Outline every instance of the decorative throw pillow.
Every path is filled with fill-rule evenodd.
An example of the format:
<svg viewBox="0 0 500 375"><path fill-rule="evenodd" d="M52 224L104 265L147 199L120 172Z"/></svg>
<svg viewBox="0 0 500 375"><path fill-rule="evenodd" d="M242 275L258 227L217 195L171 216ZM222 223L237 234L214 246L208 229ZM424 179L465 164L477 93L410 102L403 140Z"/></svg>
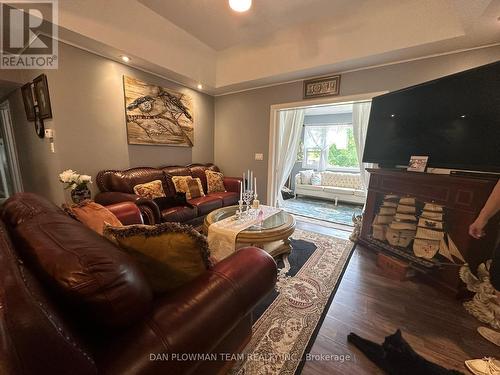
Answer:
<svg viewBox="0 0 500 375"><path fill-rule="evenodd" d="M102 235L105 226L110 225L116 227L121 227L123 226L119 219L110 211L105 207L90 200L86 200L76 205L68 206L64 206L66 212L89 228Z"/></svg>
<svg viewBox="0 0 500 375"><path fill-rule="evenodd" d="M185 193L187 200L200 197L205 196L201 182L200 178L193 178L190 176L172 176L172 182L174 183L175 189L177 193Z"/></svg>
<svg viewBox="0 0 500 375"><path fill-rule="evenodd" d="M151 199L165 196L161 180L154 180L147 183L135 185L133 189L136 194L144 198Z"/></svg>
<svg viewBox="0 0 500 375"><path fill-rule="evenodd" d="M321 178L321 174L319 173L313 173L312 177L311 178L311 185L316 186L320 186L322 182Z"/></svg>
<svg viewBox="0 0 500 375"><path fill-rule="evenodd" d="M115 227L107 226L104 230L104 236L116 244L123 250L135 258L155 293L159 294L174 290L188 282L212 267L208 245L206 238L190 226L173 223L164 223L153 226L145 225L132 225L124 227Z"/></svg>
<svg viewBox="0 0 500 375"><path fill-rule="evenodd" d="M299 172L302 184L311 184L311 178L314 172L313 170L305 170Z"/></svg>
<svg viewBox="0 0 500 375"><path fill-rule="evenodd" d="M212 171L210 170L206 170L205 172L207 179L208 190L208 194L216 192L226 192L225 186L223 181L224 177L223 173Z"/></svg>

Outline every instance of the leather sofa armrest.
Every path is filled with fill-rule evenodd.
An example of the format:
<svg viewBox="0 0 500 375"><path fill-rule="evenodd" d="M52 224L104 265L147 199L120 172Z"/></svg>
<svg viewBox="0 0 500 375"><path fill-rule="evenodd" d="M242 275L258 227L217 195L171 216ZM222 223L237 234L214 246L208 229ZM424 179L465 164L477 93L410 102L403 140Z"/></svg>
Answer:
<svg viewBox="0 0 500 375"><path fill-rule="evenodd" d="M124 202L134 202L139 208L143 217L144 224L152 225L161 223L161 215L160 210L158 206L154 201L149 199L143 198L135 194L126 193L118 192L100 192L95 196L94 201L102 205L106 206L117 203Z"/></svg>
<svg viewBox="0 0 500 375"><path fill-rule="evenodd" d="M172 294L161 299L148 319L119 340L108 349L112 352L103 357L111 362L105 364L105 374L114 374L127 373L127 369L134 368L134 373L149 374L161 373L170 374L185 374L202 360L182 360L171 357L185 353L200 354L210 354L218 345L275 285L277 273L276 263L267 253L260 249L249 247L238 251ZM150 360L150 353L164 355L164 360Z"/></svg>
<svg viewBox="0 0 500 375"><path fill-rule="evenodd" d="M143 218L141 212L139 208L135 203L131 202L120 202L122 203L117 203L106 206L106 208L114 214L120 221L124 225L143 224Z"/></svg>
<svg viewBox="0 0 500 375"><path fill-rule="evenodd" d="M225 189L229 192L235 192L239 194L240 192L240 186L239 182L242 181L242 178L234 177L224 177L223 181Z"/></svg>

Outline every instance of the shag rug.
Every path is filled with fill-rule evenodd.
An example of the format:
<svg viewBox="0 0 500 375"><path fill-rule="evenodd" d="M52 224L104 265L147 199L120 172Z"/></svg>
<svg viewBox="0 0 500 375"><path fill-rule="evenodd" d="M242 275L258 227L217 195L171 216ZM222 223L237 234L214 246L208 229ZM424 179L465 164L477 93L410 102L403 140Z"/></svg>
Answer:
<svg viewBox="0 0 500 375"><path fill-rule="evenodd" d="M352 219L353 214L360 215L362 211L362 206L358 205L343 203L338 203L337 207L332 201L311 198L307 197L300 197L293 199L284 200L284 209L289 212L298 215L315 218L321 220L349 225L353 226Z"/></svg>
<svg viewBox="0 0 500 375"><path fill-rule="evenodd" d="M248 375L267 374L292 375L301 370L304 356L308 352L327 311L353 249L353 243L348 240L301 230L296 230L292 238L292 253L278 262L279 272L276 290L264 303L269 305L265 311L260 311L258 306L253 315L260 316L253 325L253 337L244 350L243 360L236 363L231 372L236 375Z"/></svg>

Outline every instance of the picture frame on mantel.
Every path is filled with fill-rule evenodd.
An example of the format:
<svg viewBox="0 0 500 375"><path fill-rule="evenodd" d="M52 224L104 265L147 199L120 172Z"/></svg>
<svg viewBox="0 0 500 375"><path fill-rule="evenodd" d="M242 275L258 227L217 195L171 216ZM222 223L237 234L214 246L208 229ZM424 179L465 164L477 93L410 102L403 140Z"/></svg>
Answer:
<svg viewBox="0 0 500 375"><path fill-rule="evenodd" d="M35 121L35 107L32 89L32 83L30 82L21 87L21 92L27 120L30 121Z"/></svg>
<svg viewBox="0 0 500 375"><path fill-rule="evenodd" d="M304 80L304 91L303 98L306 99L321 97L334 96L339 95L340 91L340 75L331 75L333 76L314 78L315 79Z"/></svg>

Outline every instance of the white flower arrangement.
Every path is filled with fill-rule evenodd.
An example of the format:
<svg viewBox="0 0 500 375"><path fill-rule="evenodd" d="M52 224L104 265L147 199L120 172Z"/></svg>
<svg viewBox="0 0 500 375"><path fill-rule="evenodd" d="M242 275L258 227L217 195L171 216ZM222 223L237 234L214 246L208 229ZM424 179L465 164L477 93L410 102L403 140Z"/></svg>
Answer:
<svg viewBox="0 0 500 375"><path fill-rule="evenodd" d="M68 169L59 174L59 180L67 185L64 189L72 189L70 190L79 189L84 189L87 185L92 183L91 176L87 175L80 174L70 169Z"/></svg>

